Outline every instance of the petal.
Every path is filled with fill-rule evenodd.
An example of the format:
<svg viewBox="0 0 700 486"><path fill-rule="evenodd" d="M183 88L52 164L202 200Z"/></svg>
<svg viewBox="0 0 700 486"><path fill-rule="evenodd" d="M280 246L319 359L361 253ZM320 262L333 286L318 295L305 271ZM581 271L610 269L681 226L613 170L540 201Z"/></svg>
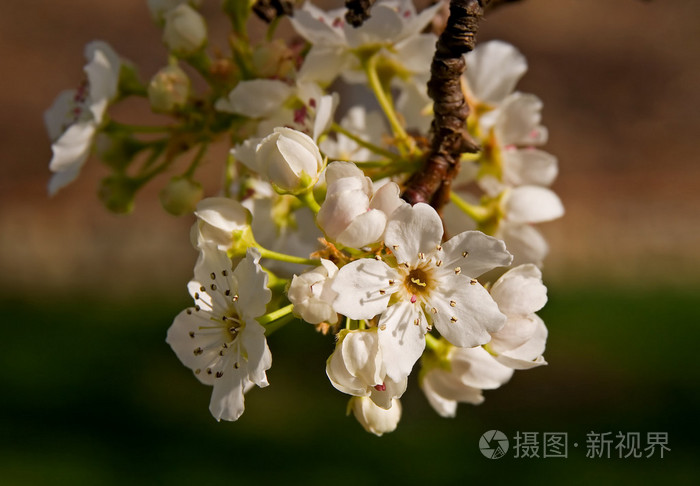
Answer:
<svg viewBox="0 0 700 486"><path fill-rule="evenodd" d="M438 252L438 257L443 261L442 268L444 272L451 273L458 267L463 275L471 277L477 277L490 270L497 267L510 265L512 261L512 256L507 250L504 242L496 238L486 235L479 231L466 231L451 238L442 245L442 252Z"/></svg>
<svg viewBox="0 0 700 486"><path fill-rule="evenodd" d="M432 321L442 336L455 346L462 347L471 347L487 343L491 338L490 333L495 332L502 328L507 318L500 312L497 305L488 292L478 282L463 275L444 276L442 280L438 285L438 289L430 295L427 304L430 308L434 308L437 312L431 312Z"/></svg>
<svg viewBox="0 0 700 486"><path fill-rule="evenodd" d="M333 93L332 95L327 95L321 96L317 103L317 107L314 116L313 130L312 131L314 141L317 141L320 136L328 131L333 121L334 114L339 102L339 97L337 93Z"/></svg>
<svg viewBox="0 0 700 486"><path fill-rule="evenodd" d="M417 262L419 253L432 253L441 242L443 231L442 222L435 209L425 203L419 203L413 206L403 205L394 211L387 225L385 237L385 244L392 249L398 263L407 263L412 266Z"/></svg>
<svg viewBox="0 0 700 486"><path fill-rule="evenodd" d="M214 386L210 402L209 410L217 421L223 420L234 421L238 419L242 414L244 410L244 391L248 383L243 373L236 372L225 373L225 374L214 382Z"/></svg>
<svg viewBox="0 0 700 486"><path fill-rule="evenodd" d="M365 21L360 27L356 28L347 23L343 25L344 34L347 40L347 44L352 48L375 43L383 43L395 41L401 33L403 28L403 23L401 18L395 10L389 6L379 3L372 9L370 18Z"/></svg>
<svg viewBox="0 0 700 486"><path fill-rule="evenodd" d="M342 267L337 274L331 287L338 295L332 306L335 311L352 319L369 319L385 310L392 293L398 290L398 285L389 286L389 280L398 279L397 272L382 261L371 259L358 259ZM385 290L385 295L380 294L380 290Z"/></svg>
<svg viewBox="0 0 700 486"><path fill-rule="evenodd" d="M400 197L400 187L394 182L388 182L376 190L370 202L369 207L372 209L380 209L387 217L391 216L394 211L406 203Z"/></svg>
<svg viewBox="0 0 700 486"><path fill-rule="evenodd" d="M514 264L531 263L541 267L544 259L548 252L548 246L546 241L540 233L533 227L527 224L517 224L503 221L496 235L504 240L508 248L514 255Z"/></svg>
<svg viewBox="0 0 700 486"><path fill-rule="evenodd" d="M333 16L343 17L341 12L345 9L336 9L327 13L319 9L308 2L306 2L302 9L296 11L290 20L295 30L310 43L324 45L322 44L336 45L344 43L344 36L341 29L337 29L333 27Z"/></svg>
<svg viewBox="0 0 700 486"><path fill-rule="evenodd" d="M349 373L358 378L367 386L373 386L382 384L383 380L382 371L382 356L379 350L377 331L369 330L371 331L352 331L347 334L341 345L343 359Z"/></svg>
<svg viewBox="0 0 700 486"><path fill-rule="evenodd" d="M250 224L252 217L249 211L238 202L232 199L224 197L211 197L202 200L198 203L194 214L201 220L217 229L229 234L235 231L243 229Z"/></svg>
<svg viewBox="0 0 700 486"><path fill-rule="evenodd" d="M370 399L379 407L386 410L390 409L394 403L394 399L401 397L407 388L408 378L395 382L388 378L386 378L383 384L384 385L383 390L374 387L371 391Z"/></svg>
<svg viewBox="0 0 700 486"><path fill-rule="evenodd" d="M509 270L498 279L491 289L491 295L498 304L501 311L507 315L515 315L526 316L540 310L547 303L547 289L542 282L541 271L533 264L524 264Z"/></svg>
<svg viewBox="0 0 700 486"><path fill-rule="evenodd" d="M370 192L363 189L369 187L365 181L365 174L352 162L336 161L329 164L328 165L325 171L325 178L329 191L331 191L331 186L340 179L347 178L354 178L363 181L362 188L363 192ZM349 181L344 183L345 184L349 183Z"/></svg>
<svg viewBox="0 0 700 486"><path fill-rule="evenodd" d="M354 248L360 248L379 241L385 229L387 217L382 211L372 209L354 218L350 223L338 236L336 240L343 245Z"/></svg>
<svg viewBox="0 0 700 486"><path fill-rule="evenodd" d="M513 46L505 42L496 40L479 44L476 49L465 56L467 66L465 74L470 92L480 101L492 105L496 105L502 102L513 90L518 81L527 70L527 63L525 57Z"/></svg>
<svg viewBox="0 0 700 486"><path fill-rule="evenodd" d="M434 369L429 372L424 379L424 383L427 379L431 391L445 400L452 400L458 402L477 404L483 402L483 397L481 389L469 386L461 381L459 376L455 373L439 369Z"/></svg>
<svg viewBox="0 0 700 486"><path fill-rule="evenodd" d="M229 93L228 98L221 103L217 103L217 110L240 114L252 118L261 118L271 116L289 98L294 94L294 89L282 81L266 79L253 79L255 80L240 81L233 90Z"/></svg>
<svg viewBox="0 0 700 486"><path fill-rule="evenodd" d="M487 345L489 350L499 354L501 354L519 347L531 339L537 328L537 321L535 314L524 317L520 316L510 316L502 329L492 334L492 339Z"/></svg>
<svg viewBox="0 0 700 486"><path fill-rule="evenodd" d="M546 326L540 317L535 315L531 317L536 321L536 328L531 338L526 342L517 348L502 353L496 358L503 364L515 369L526 369L547 363L542 356L546 346L546 341L548 333Z"/></svg>
<svg viewBox="0 0 700 486"><path fill-rule="evenodd" d="M74 99L76 94L76 90L64 90L56 97L50 108L44 112L44 120L49 138L53 143L60 137L64 130L64 126L70 114L71 109L74 107Z"/></svg>
<svg viewBox="0 0 700 486"><path fill-rule="evenodd" d="M100 41L94 41L86 45L85 50L85 56L89 61L84 70L88 78L90 93L90 109L95 119L98 123L102 121L108 102L114 99L117 95L121 66L121 62L118 54L106 42Z"/></svg>
<svg viewBox="0 0 700 486"><path fill-rule="evenodd" d="M240 162L248 168L255 172L260 172L261 170L257 163L256 154L257 147L262 140L261 138L251 138L244 141L244 142L233 147L230 152L236 160Z"/></svg>
<svg viewBox="0 0 700 486"><path fill-rule="evenodd" d="M420 383L421 388L433 409L441 416L447 418L451 418L456 416L457 404L455 400L448 399L437 393L433 386L433 378L434 374L437 370L429 371ZM480 390L475 390L476 394L480 395ZM475 404L479 402L471 402ZM483 396L480 400L483 401Z"/></svg>
<svg viewBox="0 0 700 486"><path fill-rule="evenodd" d="M513 373L512 369L501 364L482 347L476 347L472 348L454 348L451 356L453 372L459 375L459 378L462 383L468 386L480 389L494 389L499 387L510 379Z"/></svg>
<svg viewBox="0 0 700 486"><path fill-rule="evenodd" d="M495 127L496 136L500 144L504 146L511 145L528 145L542 138L540 127L542 105L542 101L534 95L519 93L514 93L505 100L499 110L497 121Z"/></svg>
<svg viewBox="0 0 700 486"><path fill-rule="evenodd" d="M265 336L265 328L253 319L247 319L243 330L239 335L240 344L243 348L245 353L243 357L246 365L247 377L250 381L261 387L268 386L266 371L271 368L272 361L271 354Z"/></svg>
<svg viewBox="0 0 700 486"><path fill-rule="evenodd" d="M237 266L233 272L233 276L237 282L237 288L235 291L238 297L234 305L239 311L239 315L254 318L261 316L265 313L266 307L271 298L271 290L267 288L268 276L259 264L260 254L258 250L254 248L248 248L246 256Z"/></svg>
<svg viewBox="0 0 700 486"><path fill-rule="evenodd" d="M57 140L52 145L53 156L50 162L49 167L51 171L56 172L79 170L85 162L89 155L93 140L97 127L93 120L87 121L80 121L69 126Z"/></svg>
<svg viewBox="0 0 700 486"><path fill-rule="evenodd" d="M502 153L504 161L504 177L511 186L532 185L549 186L554 180L558 173L557 158L546 152L532 148L520 149L504 150Z"/></svg>
<svg viewBox="0 0 700 486"><path fill-rule="evenodd" d="M352 67L355 61L346 48L331 45L315 44L311 49L305 58L298 75L298 80L302 82L312 81L324 85L330 84L339 74Z"/></svg>
<svg viewBox="0 0 700 486"><path fill-rule="evenodd" d="M564 209L560 199L554 192L546 188L535 186L521 186L511 190L506 199L505 205L508 220L517 223L537 223L549 221L559 218L564 214Z"/></svg>
<svg viewBox="0 0 700 486"><path fill-rule="evenodd" d="M379 343L382 353L386 370L386 375L391 379L397 382L403 379L409 375L415 363L421 356L425 347L426 323L422 312L418 311L414 305L404 301L400 301L388 307L381 317L378 324Z"/></svg>
<svg viewBox="0 0 700 486"><path fill-rule="evenodd" d="M48 194L53 197L58 191L72 182L79 176L80 171L80 167L69 169L63 171L54 173L51 178L48 185Z"/></svg>
<svg viewBox="0 0 700 486"><path fill-rule="evenodd" d="M396 46L396 57L401 65L411 73L425 73L429 72L431 61L435 52L437 37L433 34L420 34L409 38Z"/></svg>

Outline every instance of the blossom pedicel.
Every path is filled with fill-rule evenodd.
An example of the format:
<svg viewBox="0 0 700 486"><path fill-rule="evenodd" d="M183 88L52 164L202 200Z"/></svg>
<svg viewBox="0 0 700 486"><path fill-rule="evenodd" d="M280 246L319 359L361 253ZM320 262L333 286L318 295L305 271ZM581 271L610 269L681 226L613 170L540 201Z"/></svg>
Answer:
<svg viewBox="0 0 700 486"><path fill-rule="evenodd" d="M273 349L285 345L281 335L270 336L285 324L298 329L310 324L336 345L330 356L313 357L321 369L325 360L330 387L348 396L347 413L352 414L366 431L381 435L395 430L403 414L400 400L417 363L419 385L439 416L454 417L459 403L482 403L485 391L505 385L515 371L542 366L548 328L536 314L547 303L540 267L547 251L546 241L533 225L558 218L564 213L560 198L549 188L557 174L557 158L542 150L548 130L541 124L542 101L514 90L528 68L524 56L512 46L498 40L484 43L465 55L466 72L457 71L449 81L458 113L439 113L434 120L433 106L453 106L425 87L439 77L430 69L435 52L436 33L425 33L441 6L435 5L418 13L410 0L377 0L368 12L323 11L309 2L292 12L292 3L224 2L221 4L231 21L230 51L216 46L209 53L206 21L196 0L148 0L148 6L170 56L166 65L152 71L144 84L130 64L99 40L87 45L85 71L87 79L78 89L61 93L45 117L53 152L49 193L53 194L76 178L98 140L98 154L109 171L101 182L100 197L109 210L128 213L134 207L137 193L148 184L159 184L161 204L171 215L194 214L190 239L199 256L188 288L195 304L176 316L165 339L181 361L201 383L212 387L210 412L217 420L237 420L244 411L244 395L256 387L267 387ZM446 116L458 121L452 132L464 142L447 157L463 167L426 182L422 169L440 150L451 150L433 142ZM266 20L286 14L299 37L291 43L274 37L276 19L264 40L253 42L246 31L251 13ZM111 119L111 108L126 98L137 98L168 122L141 125ZM412 206L402 198L414 185L433 184L437 193ZM440 44L453 46L458 60L477 32L443 43L452 34L448 27ZM490 2L473 2L472 9L453 9L451 15L473 15L465 25L477 26L482 6ZM208 169L224 177L219 189L199 182ZM363 85L373 99L353 97L344 85ZM208 149L227 143L227 157ZM475 153L460 153L472 143Z"/></svg>

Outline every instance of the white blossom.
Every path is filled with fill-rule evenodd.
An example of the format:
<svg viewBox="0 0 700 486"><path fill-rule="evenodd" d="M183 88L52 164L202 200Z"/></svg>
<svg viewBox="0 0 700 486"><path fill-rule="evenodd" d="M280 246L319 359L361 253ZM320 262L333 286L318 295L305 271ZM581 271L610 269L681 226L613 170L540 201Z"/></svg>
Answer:
<svg viewBox="0 0 700 486"><path fill-rule="evenodd" d="M329 260L321 259L321 265L299 275L293 276L287 296L294 307L294 314L312 324L318 324L323 322L334 324L338 321L338 317L332 306L337 294L331 287L332 281L338 270L337 266Z"/></svg>
<svg viewBox="0 0 700 486"><path fill-rule="evenodd" d="M392 252L396 261L395 266L373 259L359 259L341 267L332 287L339 294L334 304L335 311L354 319L369 319L379 314L379 337L388 376L396 382L408 375L425 347L425 334L432 324L452 344L463 347L477 346L490 341L490 333L501 329L506 319L488 293L475 278L494 267L509 265L512 259L503 242L475 231L464 232L441 244L443 229L441 219L432 207L419 203L412 207L407 205L396 210L387 226L384 243Z"/></svg>
<svg viewBox="0 0 700 486"><path fill-rule="evenodd" d="M399 399L393 399L391 407L387 410L376 405L374 401L367 397L352 397L348 404L348 414L351 410L355 417L360 424L366 431L378 436L391 432L395 430L401 417L402 409Z"/></svg>
<svg viewBox="0 0 700 486"><path fill-rule="evenodd" d="M484 400L482 390L498 388L509 380L513 373L513 369L502 364L481 347L467 348L462 348L451 346L443 363L429 365L423 371L420 381L420 385L432 407L443 417L455 417L458 402L480 404Z"/></svg>
<svg viewBox="0 0 700 486"><path fill-rule="evenodd" d="M439 7L439 4L417 13L411 0L385 0L376 3L372 8L372 16L358 28L345 24L345 8L324 12L307 1L301 9L296 11L291 20L294 27L298 33L312 44L299 74L300 79L311 80L322 83L329 83L342 72L347 81L362 81L363 77L352 76L352 71L360 71L359 53L366 55L368 49L381 50L383 56L387 57L409 73L428 73L429 63L424 62L427 54L428 61L433 55L436 38L433 34L420 34L432 18Z"/></svg>
<svg viewBox="0 0 700 486"><path fill-rule="evenodd" d="M535 313L543 307L547 300L547 288L543 285L541 272L535 265L527 264L510 269L497 280L491 289L491 295L507 318L505 326L500 330L492 334L492 339L485 347L500 363L514 369L526 369L541 365L546 363L542 355L544 351L547 337L547 329L543 321Z"/></svg>
<svg viewBox="0 0 700 486"><path fill-rule="evenodd" d="M312 138L299 131L284 127L277 127L271 134L261 140L251 139L231 150L235 158L265 178L280 193L298 193L308 189L314 185L318 179L319 173L323 169L324 162L318 147Z"/></svg>
<svg viewBox="0 0 700 486"><path fill-rule="evenodd" d="M85 46L85 56L88 62L84 68L87 79L78 89L65 91L60 94L44 115L47 131L52 142L53 156L49 165L50 170L54 173L49 184L48 193L52 195L76 179L90 152L96 135L105 118L107 105L117 97L121 62L119 56L106 42L94 41Z"/></svg>
<svg viewBox="0 0 700 486"><path fill-rule="evenodd" d="M244 393L254 385L264 387L268 385L266 374L271 365L271 355L264 334L265 330L255 319L263 314L272 294L267 287L268 277L258 263L260 256L256 249L249 249L246 256L234 269L228 257L211 244L203 248L195 272L195 278L187 285L196 305L183 311L175 319L168 332L166 339L184 365L192 369L195 375L202 383L214 386L209 409L217 420L237 420L244 411Z"/></svg>
<svg viewBox="0 0 700 486"><path fill-rule="evenodd" d="M193 246L200 249L209 244L215 244L219 250L226 251L233 247L237 240L244 232L249 230L252 218L250 212L237 201L224 197L212 197L201 200L197 205L195 212L197 219L191 230L191 238Z"/></svg>
<svg viewBox="0 0 700 486"><path fill-rule="evenodd" d="M327 361L326 372L328 377L335 388L344 393L360 397L368 397L378 406L384 409L391 408L393 400L400 397L405 391L407 386L407 376L397 382L386 376L385 366L379 342L377 327L366 330L342 330L338 335L338 341L334 351Z"/></svg>
<svg viewBox="0 0 700 486"><path fill-rule="evenodd" d="M387 221L396 209L405 203L400 198L400 189L396 183L390 181L377 189L370 178L365 176L363 172L350 162L337 161L328 165L325 174L327 185L327 195L317 215L317 223L330 239L348 247L359 248L380 241L383 237Z"/></svg>
<svg viewBox="0 0 700 486"><path fill-rule="evenodd" d="M474 104L484 104L492 108L498 106L506 97L512 93L517 83L527 70L527 62L525 58L514 46L499 40L495 40L478 44L475 49L465 55L466 67L464 75L470 98Z"/></svg>
<svg viewBox="0 0 700 486"><path fill-rule="evenodd" d="M382 135L387 133L382 115L378 111L367 112L363 106L352 106L340 123L341 127L365 141L377 146L382 146ZM335 139L325 138L320 144L320 148L327 157L333 159L357 162L369 161L377 157L374 153L341 133L337 133Z"/></svg>

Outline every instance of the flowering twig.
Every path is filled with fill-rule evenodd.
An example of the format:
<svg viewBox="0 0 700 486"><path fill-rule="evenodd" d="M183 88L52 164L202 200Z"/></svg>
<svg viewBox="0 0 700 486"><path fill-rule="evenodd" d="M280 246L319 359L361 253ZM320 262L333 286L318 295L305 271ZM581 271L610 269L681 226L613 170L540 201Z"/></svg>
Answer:
<svg viewBox="0 0 700 486"><path fill-rule="evenodd" d="M435 103L433 108L435 116L431 128L432 135L431 148L424 167L410 178L402 197L411 204L422 202L429 203L439 210L447 201L452 180L459 170L459 155L464 152L478 152L478 147L467 134L465 122L469 113L469 108L462 92L460 79L466 67L463 55L475 47L478 23L489 0L450 0L450 15L445 29L439 37L431 67L431 77L428 83L428 93Z"/></svg>
<svg viewBox="0 0 700 486"><path fill-rule="evenodd" d="M370 16L370 9L376 0L347 0L345 2L347 10L345 17L348 23L349 23L355 27L361 26L365 20L367 20Z"/></svg>

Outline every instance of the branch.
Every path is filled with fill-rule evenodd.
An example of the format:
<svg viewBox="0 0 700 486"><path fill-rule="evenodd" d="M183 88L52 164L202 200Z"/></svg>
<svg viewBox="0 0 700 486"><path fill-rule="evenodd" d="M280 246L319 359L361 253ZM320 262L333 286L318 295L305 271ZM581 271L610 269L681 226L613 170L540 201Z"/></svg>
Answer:
<svg viewBox="0 0 700 486"><path fill-rule="evenodd" d="M460 154L466 152L475 153L480 149L467 133L465 122L470 111L461 88L461 77L466 67L463 55L475 47L478 23L489 0L450 0L450 14L445 29L438 39L431 67L431 77L428 83L428 94L433 101L434 119L431 126L431 147L424 167L410 178L402 197L411 204L422 202L429 203L439 211L448 200L452 179L458 174Z"/></svg>
<svg viewBox="0 0 700 486"><path fill-rule="evenodd" d="M345 2L347 10L345 17L347 22L357 28L362 25L364 21L370 17L370 9L376 0L346 0Z"/></svg>

